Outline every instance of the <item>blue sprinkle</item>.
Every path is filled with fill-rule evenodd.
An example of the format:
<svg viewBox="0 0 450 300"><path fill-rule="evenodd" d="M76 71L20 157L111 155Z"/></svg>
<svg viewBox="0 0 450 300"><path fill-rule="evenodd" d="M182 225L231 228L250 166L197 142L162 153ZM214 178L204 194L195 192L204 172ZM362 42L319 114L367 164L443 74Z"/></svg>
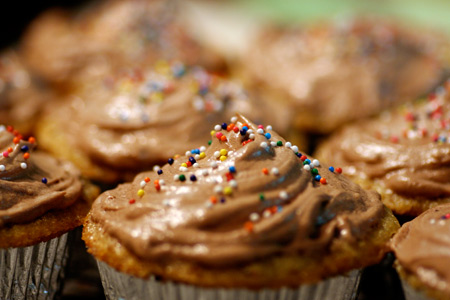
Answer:
<svg viewBox="0 0 450 300"><path fill-rule="evenodd" d="M241 128L240 133L243 137L247 132L246 130L242 129Z"/></svg>
<svg viewBox="0 0 450 300"><path fill-rule="evenodd" d="M316 181L320 181L321 177L320 175L316 175L315 178Z"/></svg>
<svg viewBox="0 0 450 300"><path fill-rule="evenodd" d="M329 169L329 171L334 172L334 167L330 166Z"/></svg>
<svg viewBox="0 0 450 300"><path fill-rule="evenodd" d="M297 152L296 155L300 158L302 155L300 152Z"/></svg>
<svg viewBox="0 0 450 300"><path fill-rule="evenodd" d="M228 129L227 128L227 123L222 123L221 128L224 130Z"/></svg>
<svg viewBox="0 0 450 300"><path fill-rule="evenodd" d="M157 172L158 175L161 175L163 173L162 169L159 169Z"/></svg>
<svg viewBox="0 0 450 300"><path fill-rule="evenodd" d="M25 152L29 151L29 147L26 145L25 145L21 147L21 151L24 152Z"/></svg>
<svg viewBox="0 0 450 300"><path fill-rule="evenodd" d="M278 212L281 212L283 207L282 206L278 206L277 209Z"/></svg>
<svg viewBox="0 0 450 300"><path fill-rule="evenodd" d="M192 164L196 163L196 162L195 158L191 156L190 158L189 156L189 160Z"/></svg>
<svg viewBox="0 0 450 300"><path fill-rule="evenodd" d="M243 130L248 131L249 128L247 126L243 126L242 129Z"/></svg>
<svg viewBox="0 0 450 300"><path fill-rule="evenodd" d="M311 163L310 159L305 159L304 164L310 164Z"/></svg>
<svg viewBox="0 0 450 300"><path fill-rule="evenodd" d="M265 137L268 139L272 138L271 137L271 134L269 133L265 133Z"/></svg>
<svg viewBox="0 0 450 300"><path fill-rule="evenodd" d="M195 175L191 175L190 178L191 181L195 182L197 179Z"/></svg>
<svg viewBox="0 0 450 300"><path fill-rule="evenodd" d="M41 183L47 184L48 181L47 178L43 177L41 181L43 182Z"/></svg>
<svg viewBox="0 0 450 300"><path fill-rule="evenodd" d="M225 203L226 201L227 200L223 197L221 197L220 201L221 203Z"/></svg>
<svg viewBox="0 0 450 300"><path fill-rule="evenodd" d="M229 169L229 170L231 173L235 173L236 172L236 168L234 166L230 166Z"/></svg>
<svg viewBox="0 0 450 300"><path fill-rule="evenodd" d="M169 158L168 161L169 165L172 165L174 163L174 159L173 158Z"/></svg>

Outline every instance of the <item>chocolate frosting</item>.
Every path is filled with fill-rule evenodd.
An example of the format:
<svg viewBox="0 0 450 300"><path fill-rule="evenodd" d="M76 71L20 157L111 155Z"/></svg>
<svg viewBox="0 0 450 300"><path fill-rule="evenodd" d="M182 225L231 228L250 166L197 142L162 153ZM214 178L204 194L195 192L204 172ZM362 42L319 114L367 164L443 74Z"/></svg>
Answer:
<svg viewBox="0 0 450 300"><path fill-rule="evenodd" d="M245 65L251 77L264 86L276 90L296 108L299 113L307 114L313 113L318 121L308 125L308 130L318 132L328 132L346 122L369 116L395 104L423 95L438 83L441 79L444 62L444 46L443 38L429 33L412 32L381 20L371 20L367 19L324 24L313 27L294 27L267 30L251 48L245 61Z"/></svg>
<svg viewBox="0 0 450 300"><path fill-rule="evenodd" d="M217 131L209 147L192 150L188 156L181 156L165 165L158 171L139 173L133 182L119 185L116 189L104 192L95 202L91 211L91 220L140 258L148 261L186 260L215 267L230 266L254 261L276 255L319 255L328 251L333 243L338 240L354 243L363 239L373 227L377 225L384 213L384 208L377 193L365 191L337 172L332 172L319 162L298 153L297 147L291 145L270 128L260 129L243 116L231 120L233 124L230 129ZM252 130L246 132L244 126ZM317 172L321 178L315 178ZM187 161L187 167L182 166Z"/></svg>
<svg viewBox="0 0 450 300"><path fill-rule="evenodd" d="M81 183L79 179L79 171L74 168L72 164L60 161L42 152L34 152L35 146L34 141L21 140L19 134L15 135L7 130L4 125L0 127L0 228L10 224L25 223L35 219L52 209L63 209L74 203L78 198L81 192Z"/></svg>
<svg viewBox="0 0 450 300"><path fill-rule="evenodd" d="M448 120L450 109L450 98L448 94L450 86L449 81L445 87L439 88L436 94L431 94L428 99L412 105L404 106L391 112L386 112L376 119L346 127L342 132L335 134L322 148L325 160L332 160L344 167L348 175L374 180L392 192L407 197L418 199L437 200L450 199L450 188L448 179L450 175L450 142L448 131L450 124Z"/></svg>
<svg viewBox="0 0 450 300"><path fill-rule="evenodd" d="M40 85L29 73L17 55L13 50L8 50L0 54L0 120L5 123L12 124L19 126L24 123L28 122L32 123L32 119L37 116L45 99L44 89Z"/></svg>
<svg viewBox="0 0 450 300"><path fill-rule="evenodd" d="M448 267L448 261L450 261L450 241L449 237L450 227L450 204L444 204L428 210L412 221L404 224L400 230L394 237L391 243L398 261L403 268L410 274L417 276L420 281L428 287L442 291L450 296L450 271Z"/></svg>
<svg viewBox="0 0 450 300"><path fill-rule="evenodd" d="M280 106L276 109L248 96L238 84L210 74L199 68L186 69L184 65L177 63L169 64L161 61L154 69L130 71L91 85L87 85L69 102L50 109L51 118L55 119L68 136L74 147L81 149L90 158L99 164L111 167L116 170L143 170L180 152L208 142L208 133L213 125L237 112L247 113L258 120L273 121L287 129L288 118L283 117L289 113Z"/></svg>

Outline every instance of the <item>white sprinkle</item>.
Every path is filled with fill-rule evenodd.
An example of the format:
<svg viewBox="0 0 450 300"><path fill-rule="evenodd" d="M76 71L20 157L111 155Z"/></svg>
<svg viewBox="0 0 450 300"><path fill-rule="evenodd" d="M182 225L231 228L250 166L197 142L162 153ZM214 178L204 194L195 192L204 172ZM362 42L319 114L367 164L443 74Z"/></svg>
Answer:
<svg viewBox="0 0 450 300"><path fill-rule="evenodd" d="M1 172L5 171L6 167L4 165L0 165L0 171L3 171Z"/></svg>
<svg viewBox="0 0 450 300"><path fill-rule="evenodd" d="M319 160L315 159L312 161L312 165L316 167L320 166L320 164Z"/></svg>
<svg viewBox="0 0 450 300"><path fill-rule="evenodd" d="M257 133L260 134L264 134L264 130L260 128L258 130L257 128Z"/></svg>
<svg viewBox="0 0 450 300"><path fill-rule="evenodd" d="M297 153L299 150L298 146L295 145L290 148L292 149L294 153Z"/></svg>
<svg viewBox="0 0 450 300"><path fill-rule="evenodd" d="M156 172L161 169L159 165L156 165L153 167L153 171Z"/></svg>
<svg viewBox="0 0 450 300"><path fill-rule="evenodd" d="M27 168L27 164L23 162L20 164L20 166L22 169L26 169Z"/></svg>
<svg viewBox="0 0 450 300"><path fill-rule="evenodd" d="M272 130L272 126L271 125L267 125L266 128L266 130Z"/></svg>
<svg viewBox="0 0 450 300"><path fill-rule="evenodd" d="M194 156L195 160L199 160L200 159L200 155L198 154L197 154Z"/></svg>
<svg viewBox="0 0 450 300"><path fill-rule="evenodd" d="M179 171L183 172L187 172L188 170L188 168L186 167L181 166L179 169Z"/></svg>
<svg viewBox="0 0 450 300"><path fill-rule="evenodd" d="M170 200L168 199L164 199L163 201L163 205L166 206L171 206Z"/></svg>
<svg viewBox="0 0 450 300"><path fill-rule="evenodd" d="M436 220L434 219L432 219L428 222L431 224L435 224Z"/></svg>
<svg viewBox="0 0 450 300"><path fill-rule="evenodd" d="M229 151L227 154L227 156L231 156L234 152L233 151Z"/></svg>
<svg viewBox="0 0 450 300"><path fill-rule="evenodd" d="M445 221L443 220L439 220L438 224L439 222L439 226L440 224L441 226L445 225Z"/></svg>
<svg viewBox="0 0 450 300"><path fill-rule="evenodd" d="M236 118L235 116L231 118L231 123L235 123L237 120L237 116Z"/></svg>
<svg viewBox="0 0 450 300"><path fill-rule="evenodd" d="M140 186L143 187L145 187L147 183L144 181L144 180L140 182Z"/></svg>
<svg viewBox="0 0 450 300"><path fill-rule="evenodd" d="M6 130L6 127L4 125L0 125L0 132L2 132Z"/></svg>
<svg viewBox="0 0 450 300"><path fill-rule="evenodd" d="M173 179L175 180L173 181L179 181L179 175L174 175Z"/></svg>
<svg viewBox="0 0 450 300"><path fill-rule="evenodd" d="M347 236L348 234L348 230L346 229L342 229L340 232L341 235L343 236Z"/></svg>
<svg viewBox="0 0 450 300"><path fill-rule="evenodd" d="M258 213L254 212L255 213L251 213L249 217L249 219L253 222L255 222L259 220L259 216Z"/></svg>
<svg viewBox="0 0 450 300"><path fill-rule="evenodd" d="M214 192L218 194L220 194L222 191L222 189L220 185L216 185L214 188Z"/></svg>
<svg viewBox="0 0 450 300"><path fill-rule="evenodd" d="M190 156L191 155L191 151L186 151L185 154L185 156Z"/></svg>
<svg viewBox="0 0 450 300"><path fill-rule="evenodd" d="M220 131L222 129L221 126L222 125L215 125L214 130L216 131Z"/></svg>
<svg viewBox="0 0 450 300"><path fill-rule="evenodd" d="M281 191L279 195L283 200L289 199L288 198L288 193L285 191Z"/></svg>
<svg viewBox="0 0 450 300"><path fill-rule="evenodd" d="M274 141L271 141L270 143L272 147L276 147L277 145L278 144Z"/></svg>
<svg viewBox="0 0 450 300"><path fill-rule="evenodd" d="M204 103L202 99L203 98L198 97L193 100L193 105L195 109L195 110L199 111L203 111L204 109Z"/></svg>
<svg viewBox="0 0 450 300"><path fill-rule="evenodd" d="M254 133L253 129L249 129L248 128L247 133L250 134Z"/></svg>
<svg viewBox="0 0 450 300"><path fill-rule="evenodd" d="M263 217L266 218L270 217L271 216L271 212L269 210L265 210L263 213Z"/></svg>
<svg viewBox="0 0 450 300"><path fill-rule="evenodd" d="M230 180L229 183L230 186L234 188L238 187L237 186L237 181L235 180Z"/></svg>
<svg viewBox="0 0 450 300"><path fill-rule="evenodd" d="M215 151L214 153L214 157L219 158L221 156L219 151Z"/></svg>
<svg viewBox="0 0 450 300"><path fill-rule="evenodd" d="M261 142L260 146L263 148L267 148L268 146L267 142Z"/></svg>
<svg viewBox="0 0 450 300"><path fill-rule="evenodd" d="M207 169L203 169L202 171L202 175L205 176L209 175L209 171Z"/></svg>
<svg viewBox="0 0 450 300"><path fill-rule="evenodd" d="M249 138L254 140L255 138L255 134L253 133L252 132L249 136Z"/></svg>
<svg viewBox="0 0 450 300"><path fill-rule="evenodd" d="M310 165L304 165L303 168L304 170L308 171L312 170L311 169Z"/></svg>
<svg viewBox="0 0 450 300"><path fill-rule="evenodd" d="M210 165L213 169L217 168L217 166L218 166L216 161L212 161Z"/></svg>
<svg viewBox="0 0 450 300"><path fill-rule="evenodd" d="M275 167L271 169L271 174L276 175L280 174L279 173L279 172L278 168L275 168Z"/></svg>
<svg viewBox="0 0 450 300"><path fill-rule="evenodd" d="M193 166L195 168L199 168L200 167L198 163L194 163Z"/></svg>
<svg viewBox="0 0 450 300"><path fill-rule="evenodd" d="M165 182L162 178L161 180L160 178L159 183L161 186L165 185Z"/></svg>
<svg viewBox="0 0 450 300"><path fill-rule="evenodd" d="M204 152L206 149L206 147L204 146L202 146L199 148L200 152Z"/></svg>
<svg viewBox="0 0 450 300"><path fill-rule="evenodd" d="M213 204L209 201L206 202L206 207L208 208L212 208Z"/></svg>
<svg viewBox="0 0 450 300"><path fill-rule="evenodd" d="M291 142L286 142L285 145L286 148L291 148L292 146Z"/></svg>

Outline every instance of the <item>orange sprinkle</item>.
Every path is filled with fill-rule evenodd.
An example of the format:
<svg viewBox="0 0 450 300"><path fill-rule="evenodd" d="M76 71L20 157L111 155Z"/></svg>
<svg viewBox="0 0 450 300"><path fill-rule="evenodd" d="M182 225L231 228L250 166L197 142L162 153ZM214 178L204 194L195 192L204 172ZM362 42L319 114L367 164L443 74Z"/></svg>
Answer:
<svg viewBox="0 0 450 300"><path fill-rule="evenodd" d="M28 153L24 153L23 156L24 159L28 159L30 156L31 155L27 152Z"/></svg>
<svg viewBox="0 0 450 300"><path fill-rule="evenodd" d="M154 185L160 184L159 183L159 179L155 179L157 180L154 180Z"/></svg>
<svg viewBox="0 0 450 300"><path fill-rule="evenodd" d="M36 141L34 137L29 137L28 142L32 144L34 144Z"/></svg>
<svg viewBox="0 0 450 300"><path fill-rule="evenodd" d="M181 155L177 154L173 156L175 157L174 158L175 160L179 158L180 156Z"/></svg>
<svg viewBox="0 0 450 300"><path fill-rule="evenodd" d="M146 183L150 182L150 178L149 177L145 177L144 180Z"/></svg>
<svg viewBox="0 0 450 300"><path fill-rule="evenodd" d="M322 177L320 180L320 183L324 185L327 184L327 183L326 179Z"/></svg>
<svg viewBox="0 0 450 300"><path fill-rule="evenodd" d="M277 212L277 207L275 206L273 206L269 208L270 212L273 214Z"/></svg>
<svg viewBox="0 0 450 300"><path fill-rule="evenodd" d="M262 171L265 175L268 175L269 172L267 168L263 168Z"/></svg>
<svg viewBox="0 0 450 300"><path fill-rule="evenodd" d="M228 131L234 130L232 129L236 126L235 125L234 123L230 123L227 127L227 131L230 132Z"/></svg>
<svg viewBox="0 0 450 300"><path fill-rule="evenodd" d="M253 224L251 221L247 221L246 223L245 221L244 227L248 232L252 232L253 230L254 225Z"/></svg>
<svg viewBox="0 0 450 300"><path fill-rule="evenodd" d="M250 129L250 126L246 123L245 123L241 126L244 127L244 126Z"/></svg>
<svg viewBox="0 0 450 300"><path fill-rule="evenodd" d="M216 204L217 202L217 198L215 196L211 196L210 198L210 202L213 204Z"/></svg>
<svg viewBox="0 0 450 300"><path fill-rule="evenodd" d="M16 136L15 138L14 136L13 142L14 144L18 144L20 141L20 139Z"/></svg>
<svg viewBox="0 0 450 300"><path fill-rule="evenodd" d="M14 148L10 147L6 150L10 153L14 150L12 149Z"/></svg>
<svg viewBox="0 0 450 300"><path fill-rule="evenodd" d="M222 142L226 142L227 141L227 137L224 135L223 136L222 135L220 139Z"/></svg>

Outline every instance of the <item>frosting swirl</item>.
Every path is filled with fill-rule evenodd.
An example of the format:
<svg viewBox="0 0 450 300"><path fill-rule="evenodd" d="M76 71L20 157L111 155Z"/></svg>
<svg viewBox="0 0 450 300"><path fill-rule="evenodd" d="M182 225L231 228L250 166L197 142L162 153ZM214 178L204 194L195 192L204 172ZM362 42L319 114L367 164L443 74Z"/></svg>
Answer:
<svg viewBox="0 0 450 300"><path fill-rule="evenodd" d="M317 132L329 132L346 122L369 116L397 103L420 96L428 91L441 80L445 61L442 38L428 33L419 34L380 20L354 20L343 23L325 24L313 27L274 29L265 31L249 52L245 63L249 76L257 81L259 89L262 85L281 93L281 98L290 99L290 103L297 109L299 126L307 130ZM309 122L308 115L313 113L315 117Z"/></svg>
<svg viewBox="0 0 450 300"><path fill-rule="evenodd" d="M217 267L246 263L273 255L325 253L335 239L341 239L352 243L364 238L370 228L377 225L385 210L377 193L365 191L334 170L324 166L317 161L298 153L298 148L287 142L269 127L265 130L240 115L231 119L232 124L217 125L211 146L194 149L188 155L172 159L160 169L138 174L133 182L119 185L116 189L105 192L97 198L90 213L90 218L128 249L144 260L157 261L180 259Z"/></svg>
<svg viewBox="0 0 450 300"><path fill-rule="evenodd" d="M44 153L34 152L35 146L35 141L33 137L26 141L21 139L21 135L10 127L0 126L0 228L10 224L24 223L31 221L52 209L63 209L74 203L78 198L81 192L81 183L79 179L79 172L69 163L59 161Z"/></svg>
<svg viewBox="0 0 450 300"><path fill-rule="evenodd" d="M391 112L386 112L374 120L349 126L331 138L319 150L319 156L336 162L346 167L347 175L374 180L389 191L403 196L421 200L450 200L449 176L450 172L450 148L448 132L449 127L450 105L448 92L450 87L450 81L444 87L437 88L437 93L429 95L428 100L405 106Z"/></svg>
<svg viewBox="0 0 450 300"><path fill-rule="evenodd" d="M444 204L428 210L410 222L404 224L400 230L393 238L391 244L400 265L405 269L407 273L416 275L422 283L431 288L439 290L450 296L450 271L448 267L448 261L450 261L450 242L449 238L450 226L450 204Z"/></svg>
<svg viewBox="0 0 450 300"><path fill-rule="evenodd" d="M288 118L283 117L289 113L280 106L275 109L269 104L262 103L250 97L238 84L208 73L200 68L187 69L180 63L169 64L161 61L155 68L144 71L138 70L123 73L95 84L87 85L69 102L51 108L49 119L54 119L70 138L74 147L81 149L92 161L115 170L144 170L188 148L194 148L207 142L207 137L211 126L237 112L245 112L259 120L270 121L287 124Z"/></svg>

